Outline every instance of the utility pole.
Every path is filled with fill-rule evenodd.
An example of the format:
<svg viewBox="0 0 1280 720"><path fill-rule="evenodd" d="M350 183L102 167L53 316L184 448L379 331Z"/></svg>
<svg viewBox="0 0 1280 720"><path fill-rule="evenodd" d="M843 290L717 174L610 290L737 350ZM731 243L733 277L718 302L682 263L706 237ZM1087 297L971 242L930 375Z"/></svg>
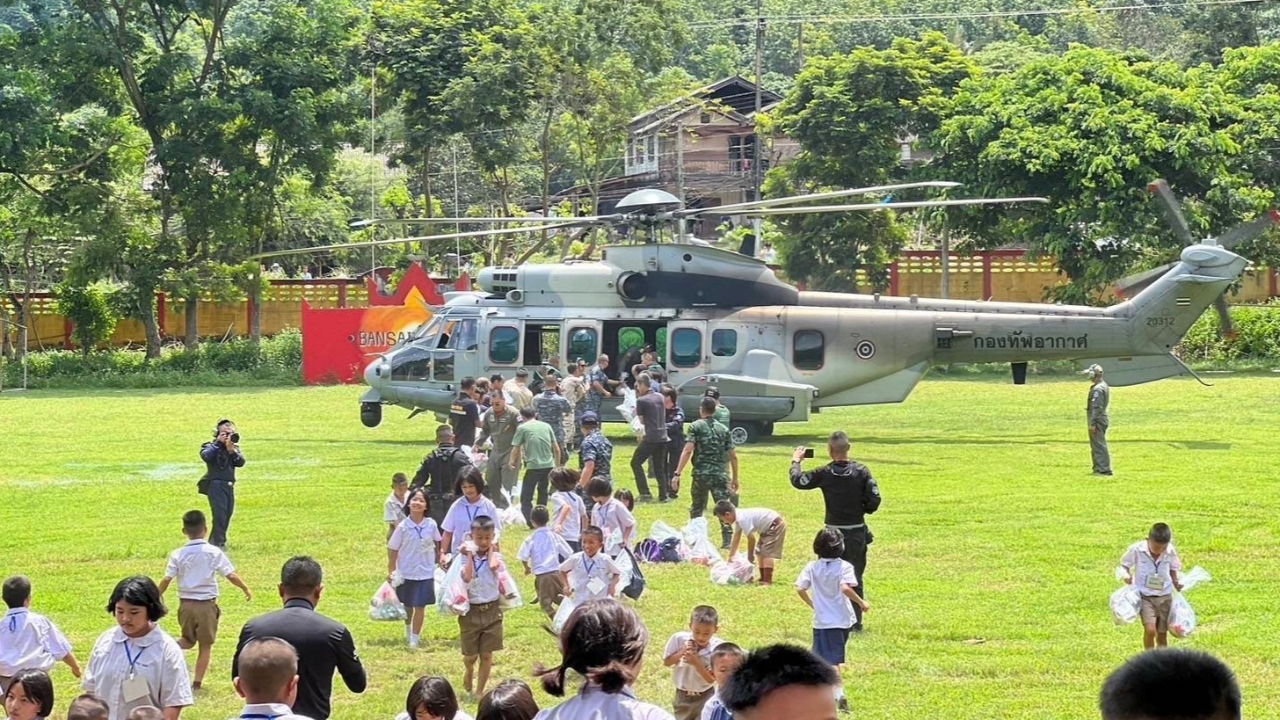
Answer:
<svg viewBox="0 0 1280 720"><path fill-rule="evenodd" d="M370 74L371 86L370 139L370 152L371 156L370 169L370 210L369 217L370 221L376 220L376 176L378 164L376 150L376 74L377 63L375 58ZM377 265L376 260L376 245L371 245L371 275L376 272ZM371 235L376 236L375 226L370 225Z"/></svg>
<svg viewBox="0 0 1280 720"><path fill-rule="evenodd" d="M454 207L453 213L455 217L461 217L458 170L457 145L455 140L452 144L452 156ZM458 267L461 268L460 238L455 238L455 253L458 259ZM460 223L455 223L455 234L461 234Z"/></svg>
<svg viewBox="0 0 1280 720"><path fill-rule="evenodd" d="M680 201L680 206L683 210L686 206L685 179L684 142L684 131L682 123L678 122L676 126L677 172L677 179L678 197ZM677 220L676 233L678 242L685 242L686 220L682 217Z"/></svg>
<svg viewBox="0 0 1280 720"><path fill-rule="evenodd" d="M762 108L762 79L763 49L762 44L764 32L763 0L756 0L755 66L754 65L755 83L755 114L753 118L754 138L752 160L753 186L754 194L752 200L761 200L762 179L761 174L761 149L763 141L759 126L759 114ZM754 250L758 253L761 246L762 226L762 219L757 217L753 219L753 232L755 237Z"/></svg>
<svg viewBox="0 0 1280 720"><path fill-rule="evenodd" d="M941 278L941 297L944 299L949 299L949 274L950 234L949 217L944 208L943 223L940 250Z"/></svg>

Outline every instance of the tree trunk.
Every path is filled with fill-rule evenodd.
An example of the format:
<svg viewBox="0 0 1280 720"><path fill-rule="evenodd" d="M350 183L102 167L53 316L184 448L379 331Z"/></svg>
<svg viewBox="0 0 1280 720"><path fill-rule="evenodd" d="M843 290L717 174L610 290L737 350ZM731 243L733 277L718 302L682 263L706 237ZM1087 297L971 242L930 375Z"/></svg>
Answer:
<svg viewBox="0 0 1280 720"><path fill-rule="evenodd" d="M250 325L250 336L251 342L255 345L259 345L261 340L262 293L261 290L261 282L252 284L249 296L251 304Z"/></svg>
<svg viewBox="0 0 1280 720"><path fill-rule="evenodd" d="M159 359L161 352L161 338L157 318L155 302L155 292L150 292L150 302L143 302L140 307L139 318L144 328L146 339L146 356L147 361Z"/></svg>
<svg viewBox="0 0 1280 720"><path fill-rule="evenodd" d="M199 297L198 292L192 292L185 299L185 332L183 344L186 349L193 350L197 348L199 343L199 329L198 325L199 309Z"/></svg>
<svg viewBox="0 0 1280 720"><path fill-rule="evenodd" d="M35 238L35 230L28 230L24 237L23 253L24 265L24 293L21 306L20 324L28 329L28 334L34 329L32 303L32 294L37 281L37 271L32 258L32 251ZM19 342L19 357L25 356L28 351L25 343Z"/></svg>

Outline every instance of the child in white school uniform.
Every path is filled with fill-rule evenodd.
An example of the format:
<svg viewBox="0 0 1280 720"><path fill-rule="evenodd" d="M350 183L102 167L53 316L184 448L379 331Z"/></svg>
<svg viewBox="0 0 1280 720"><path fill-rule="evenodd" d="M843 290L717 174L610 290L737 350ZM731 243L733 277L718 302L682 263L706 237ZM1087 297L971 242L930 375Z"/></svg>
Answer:
<svg viewBox="0 0 1280 720"><path fill-rule="evenodd" d="M430 507L428 495L422 486L408 492L406 504L407 515L388 541L388 582L397 571L402 582L395 588L397 596L406 609L406 639L410 648L418 648L426 606L435 604L434 572L436 564L437 545L442 538L435 523L428 515Z"/></svg>
<svg viewBox="0 0 1280 720"><path fill-rule="evenodd" d="M582 530L587 524L587 511L582 498L575 490L578 484L580 476L577 470L565 467L557 467L550 471L549 480L554 490L550 500L551 528L554 533L562 538L575 553L581 551L581 541Z"/></svg>
<svg viewBox="0 0 1280 720"><path fill-rule="evenodd" d="M575 554L561 564L562 581L575 603L579 605L589 600L597 599L616 598L621 575L621 570L607 554L601 552L603 545L603 532L599 527L589 526L582 534L582 551Z"/></svg>
<svg viewBox="0 0 1280 720"><path fill-rule="evenodd" d="M461 496L453 502L441 526L442 536L440 554L441 565L446 565L453 555L459 551L465 541L469 539L473 521L479 517L487 517L495 521L500 517L495 504L483 494L486 486L484 479L480 471L473 466L467 466L458 471L457 482L457 490ZM500 527L494 525L492 542L497 547L501 532Z"/></svg>
<svg viewBox="0 0 1280 720"><path fill-rule="evenodd" d="M844 538L840 531L826 526L818 532L812 548L819 559L808 564L802 571L795 584L800 596L814 611L812 651L839 671L845 662L847 641L855 620L853 605L857 604L865 614L871 606L854 591L858 584L853 566L840 558L844 551ZM835 687L837 704L843 713L849 710L842 684Z"/></svg>
<svg viewBox="0 0 1280 720"><path fill-rule="evenodd" d="M715 678L715 692L704 706L700 720L731 720L732 714L721 700L719 694L730 676L742 663L747 655L740 646L729 642L721 642L711 654L711 664L712 672Z"/></svg>
<svg viewBox="0 0 1280 720"><path fill-rule="evenodd" d="M1121 558L1121 566L1129 573L1124 582L1138 588L1140 597L1140 615L1144 629L1144 649L1167 647L1169 624L1174 592L1183 589L1178 574L1182 568L1182 563L1177 551L1173 545L1171 528L1166 523L1156 523L1149 531L1148 538L1131 545Z"/></svg>
<svg viewBox="0 0 1280 720"><path fill-rule="evenodd" d="M730 500L721 500L715 505L714 514L723 524L735 528L728 553L731 559L737 554L742 538L746 536L748 560L759 565L760 584L771 585L776 561L781 559L787 528L785 521L778 512L763 508L738 508Z"/></svg>
<svg viewBox="0 0 1280 720"><path fill-rule="evenodd" d="M600 528L604 533L606 539L605 550L611 557L615 557L626 548L630 547L634 539L636 524L635 518L623 502L613 496L612 482L608 477L596 476L587 483L587 494L593 501L591 516L591 524Z"/></svg>
<svg viewBox="0 0 1280 720"><path fill-rule="evenodd" d="M407 502L408 481L405 473L394 473L392 480L392 491L384 502L384 520L388 526L387 537L389 541L396 529L406 516L404 508Z"/></svg>
<svg viewBox="0 0 1280 720"><path fill-rule="evenodd" d="M673 668L673 681L675 685L673 712L676 720L700 720L703 708L715 692L715 678L711 665L711 655L723 641L715 634L718 630L718 613L712 606L700 605L693 609L688 631L677 632L668 641L664 654L664 665Z"/></svg>
<svg viewBox="0 0 1280 720"><path fill-rule="evenodd" d="M26 576L11 576L3 582L2 595L8 610L0 621L0 696L6 691L12 678L21 670L33 669L48 672L57 661L66 663L76 678L81 678L81 669L65 636L47 617L30 611L33 585Z"/></svg>
<svg viewBox="0 0 1280 720"><path fill-rule="evenodd" d="M535 530L523 541L516 558L523 563L526 575L534 574L536 593L541 608L549 617L553 617L557 608L564 596L565 589L559 568L562 562L574 554L568 544L548 527L550 516L546 506L536 506L531 515L531 521Z"/></svg>
<svg viewBox="0 0 1280 720"><path fill-rule="evenodd" d="M211 658L212 646L216 641L221 612L217 602L220 593L216 576L221 575L243 592L246 600L252 600L252 593L237 574L233 565L221 549L206 541L207 525L205 516L201 510L191 510L183 515L183 532L189 541L172 553L168 561L165 575L158 587L162 597L172 581L177 579L179 602L178 618L181 632L178 644L183 650L198 647L192 690L200 690Z"/></svg>
<svg viewBox="0 0 1280 720"><path fill-rule="evenodd" d="M467 614L459 616L460 638L465 670L463 686L467 692L482 697L494 663L493 653L504 649L504 625L503 612L499 603L502 594L501 577L507 570L494 542L496 532L494 520L487 516L479 516L471 523L471 541L462 547L462 580L467 586L469 608ZM479 660L478 686L473 686L476 660Z"/></svg>

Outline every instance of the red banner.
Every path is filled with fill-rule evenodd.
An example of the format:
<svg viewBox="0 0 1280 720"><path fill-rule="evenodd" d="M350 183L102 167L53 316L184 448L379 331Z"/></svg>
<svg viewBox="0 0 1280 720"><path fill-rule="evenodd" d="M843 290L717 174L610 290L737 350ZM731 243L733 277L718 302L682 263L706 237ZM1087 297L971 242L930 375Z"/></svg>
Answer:
<svg viewBox="0 0 1280 720"><path fill-rule="evenodd" d="M313 309L304 299L302 310L303 356L303 380L308 384L361 383L363 368L379 353L385 351L429 320L433 314L433 309L443 305L444 299L440 288L417 263L413 263L398 284L394 293L387 292L372 277L368 282L369 308ZM454 286L458 289L469 288L469 280L464 274Z"/></svg>

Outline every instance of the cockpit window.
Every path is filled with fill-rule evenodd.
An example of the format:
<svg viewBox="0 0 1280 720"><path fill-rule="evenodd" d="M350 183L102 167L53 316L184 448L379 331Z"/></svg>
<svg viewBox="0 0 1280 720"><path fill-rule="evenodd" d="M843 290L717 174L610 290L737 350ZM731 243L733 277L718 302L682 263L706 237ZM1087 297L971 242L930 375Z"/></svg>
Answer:
<svg viewBox="0 0 1280 720"><path fill-rule="evenodd" d="M430 370L431 352L423 348L410 346L396 352L391 361L391 379L402 381L425 381L430 379Z"/></svg>

